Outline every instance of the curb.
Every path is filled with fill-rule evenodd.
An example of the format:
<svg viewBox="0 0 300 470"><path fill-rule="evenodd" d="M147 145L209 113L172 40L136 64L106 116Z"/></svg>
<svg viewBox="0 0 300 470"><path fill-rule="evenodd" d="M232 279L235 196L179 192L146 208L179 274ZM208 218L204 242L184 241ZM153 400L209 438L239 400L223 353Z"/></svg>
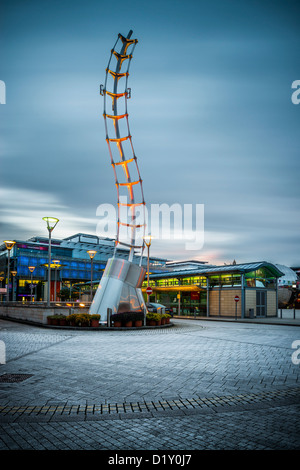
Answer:
<svg viewBox="0 0 300 470"><path fill-rule="evenodd" d="M283 390L268 391L248 394L239 394L235 396L222 396L185 398L181 398L170 400L165 400L117 403L112 403L85 405L62 404L22 406L0 406L0 412L1 422L14 422L18 421L27 422L32 421L36 422L73 421L80 421L116 419L135 419L198 414L247 411L263 409L267 407L283 406L287 406L300 403L300 388L296 387Z"/></svg>

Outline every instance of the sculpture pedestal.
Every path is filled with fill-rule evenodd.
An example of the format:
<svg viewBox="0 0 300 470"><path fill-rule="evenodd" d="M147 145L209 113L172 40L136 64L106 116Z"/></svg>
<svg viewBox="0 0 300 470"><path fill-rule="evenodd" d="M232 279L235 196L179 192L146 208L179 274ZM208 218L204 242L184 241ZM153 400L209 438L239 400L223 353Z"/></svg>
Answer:
<svg viewBox="0 0 300 470"><path fill-rule="evenodd" d="M107 310L110 309L112 314L124 312L137 312L144 311L146 314L146 308L142 293L141 288L146 272L144 268L130 262L126 260L114 258L110 258L107 263L105 270L89 310L89 314L101 314L100 323L107 323Z"/></svg>

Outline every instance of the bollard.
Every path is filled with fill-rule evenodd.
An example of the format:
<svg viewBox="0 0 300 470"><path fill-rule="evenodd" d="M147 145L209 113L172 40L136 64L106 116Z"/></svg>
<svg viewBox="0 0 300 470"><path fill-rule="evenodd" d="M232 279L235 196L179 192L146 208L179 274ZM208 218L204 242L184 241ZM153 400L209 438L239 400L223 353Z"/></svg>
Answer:
<svg viewBox="0 0 300 470"><path fill-rule="evenodd" d="M110 325L111 323L111 318L112 310L111 308L107 308L107 327L108 327L112 326Z"/></svg>

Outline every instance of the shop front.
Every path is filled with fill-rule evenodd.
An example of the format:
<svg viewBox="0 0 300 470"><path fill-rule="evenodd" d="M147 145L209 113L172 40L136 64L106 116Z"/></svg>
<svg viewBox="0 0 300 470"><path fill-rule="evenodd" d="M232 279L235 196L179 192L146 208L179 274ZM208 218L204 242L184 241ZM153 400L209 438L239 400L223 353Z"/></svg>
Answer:
<svg viewBox="0 0 300 470"><path fill-rule="evenodd" d="M152 289L151 301L159 303L173 309L174 315L181 316L234 317L238 318L276 316L278 303L277 280L282 274L275 265L266 262L237 265L213 266L194 269L160 273L151 275L149 283ZM144 293L147 286L147 281L145 281L142 289Z"/></svg>

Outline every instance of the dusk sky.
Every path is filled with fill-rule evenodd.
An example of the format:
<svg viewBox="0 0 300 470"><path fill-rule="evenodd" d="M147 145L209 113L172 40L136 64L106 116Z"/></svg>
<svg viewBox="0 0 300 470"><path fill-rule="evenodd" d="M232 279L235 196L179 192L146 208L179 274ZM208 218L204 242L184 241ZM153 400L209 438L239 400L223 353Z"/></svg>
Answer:
<svg viewBox="0 0 300 470"><path fill-rule="evenodd" d="M6 104L0 104L0 150L1 154L0 189L0 239L27 239L35 235L49 236L42 216L54 216L60 219L52 238L63 238L79 232L97 234L97 207L102 204L116 204L116 190L106 142L103 115L103 98L99 93L99 86L104 83L109 55L119 33L126 36L131 28L138 41L131 64L129 82L132 92L128 105L131 132L141 174L147 208L154 204L204 204L204 247L187 251L185 241L153 239L150 254L171 259L198 259L215 264L266 261L293 266L300 266L299 168L300 106L292 103L292 82L300 79L299 1L214 1L195 0L109 1L28 1L2 0L0 17L0 79L6 84Z"/></svg>

